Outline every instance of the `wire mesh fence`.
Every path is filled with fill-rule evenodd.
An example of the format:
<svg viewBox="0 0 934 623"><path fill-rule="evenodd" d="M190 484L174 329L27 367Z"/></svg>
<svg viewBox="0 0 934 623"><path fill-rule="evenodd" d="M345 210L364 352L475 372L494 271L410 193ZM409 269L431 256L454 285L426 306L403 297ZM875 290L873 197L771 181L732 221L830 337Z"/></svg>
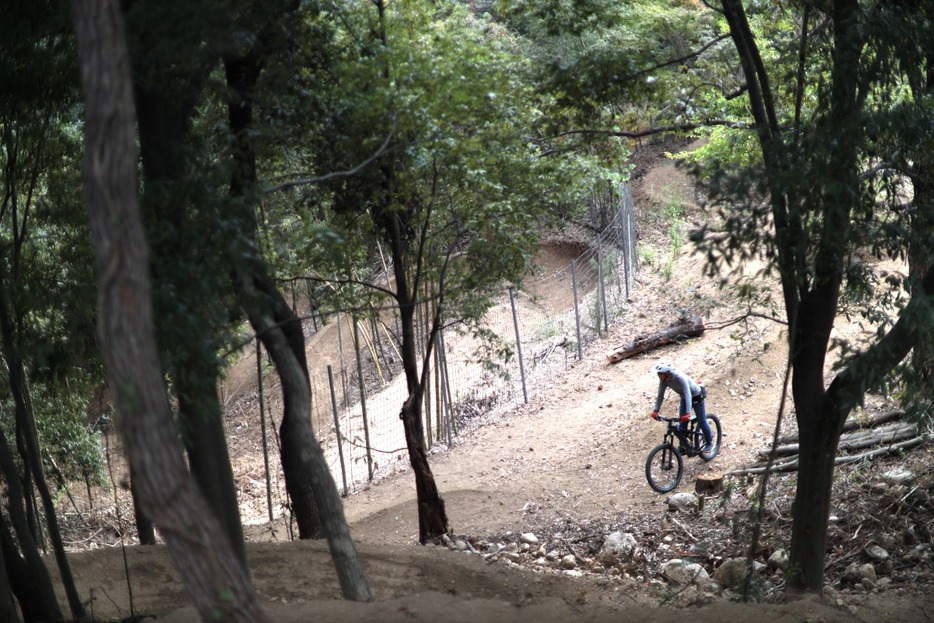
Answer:
<svg viewBox="0 0 934 623"><path fill-rule="evenodd" d="M484 328L503 349L481 357L475 353L482 344L469 335L449 329L442 330L430 367L423 408L426 439L431 447L449 446L461 432L531 400L575 360L583 358L585 347L609 329L624 308L632 290L637 269L636 241L632 197L628 184L596 196L591 207L591 223L602 226L590 242L575 247L564 264L553 262L546 268L530 274L519 289L508 288L484 318ZM343 313L311 317L307 322L313 397L313 422L338 487L346 494L408 464L405 437L399 414L408 392L395 339L396 310L386 309L362 318ZM270 404L263 411L275 422L276 404ZM266 483L283 480L267 470Z"/></svg>

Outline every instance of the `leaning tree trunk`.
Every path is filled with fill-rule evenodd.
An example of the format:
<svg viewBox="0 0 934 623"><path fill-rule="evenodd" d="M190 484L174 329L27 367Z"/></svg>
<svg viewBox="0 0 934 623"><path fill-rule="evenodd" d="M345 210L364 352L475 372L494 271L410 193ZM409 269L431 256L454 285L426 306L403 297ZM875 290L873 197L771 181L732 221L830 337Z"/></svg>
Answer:
<svg viewBox="0 0 934 623"><path fill-rule="evenodd" d="M231 195L241 208L242 241L255 252L235 280L243 306L254 329L273 360L282 383L284 410L280 431L283 469L287 490L298 519L300 538L326 537L344 598L356 601L372 601L373 595L365 576L362 564L352 539L336 484L311 424L311 389L301 322L267 274L262 258L255 254L256 222L252 198L256 188L256 163L254 149L249 137L253 123L252 94L262 68L262 35L259 44L245 55L226 57L224 61L228 84L233 95L228 107L230 131L237 141L235 173L231 181Z"/></svg>
<svg viewBox="0 0 934 623"><path fill-rule="evenodd" d="M162 377L155 339L149 276L149 257L138 204L136 171L135 124L129 60L118 0L73 0L71 4L77 39L86 114L85 187L97 258L99 340L117 410L117 427L123 437L130 466L145 511L159 528L191 597L203 621L266 621L246 572L186 468Z"/></svg>
<svg viewBox="0 0 934 623"><path fill-rule="evenodd" d="M294 505L298 501L308 506L297 514L300 538L309 538L320 529L326 538L344 598L356 601L372 601L373 595L365 576L362 564L351 536L338 490L323 452L311 426L311 391L300 319L294 314L286 301L268 278L257 277L242 280L241 302L246 309L252 325L272 358L282 383L284 410L280 433L283 469L288 494Z"/></svg>
<svg viewBox="0 0 934 623"><path fill-rule="evenodd" d="M240 284L240 301L246 312L254 329L273 361L281 381L284 407L280 430L282 464L288 496L298 527L300 539L322 539L327 533L317 503L312 464L313 454L321 450L313 431L310 418L311 408L311 394L300 318L294 315L282 296L268 279L243 277Z"/></svg>

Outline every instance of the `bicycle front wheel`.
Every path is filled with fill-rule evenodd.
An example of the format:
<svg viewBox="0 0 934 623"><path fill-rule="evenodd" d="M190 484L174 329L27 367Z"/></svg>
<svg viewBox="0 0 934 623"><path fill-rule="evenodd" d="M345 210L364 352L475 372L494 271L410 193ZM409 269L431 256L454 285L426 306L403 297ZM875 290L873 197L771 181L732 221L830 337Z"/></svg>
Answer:
<svg viewBox="0 0 934 623"><path fill-rule="evenodd" d="M659 493L666 493L676 488L682 479L683 473L683 460L677 448L672 443L664 443L655 447L649 454L646 461L645 470L647 480L652 489Z"/></svg>
<svg viewBox="0 0 934 623"><path fill-rule="evenodd" d="M718 454L721 446L722 436L722 430L721 423L717 415L711 414L707 414L707 420L710 427L713 439L712 440L712 450L708 453L700 453L700 457L705 461L709 461L715 458Z"/></svg>

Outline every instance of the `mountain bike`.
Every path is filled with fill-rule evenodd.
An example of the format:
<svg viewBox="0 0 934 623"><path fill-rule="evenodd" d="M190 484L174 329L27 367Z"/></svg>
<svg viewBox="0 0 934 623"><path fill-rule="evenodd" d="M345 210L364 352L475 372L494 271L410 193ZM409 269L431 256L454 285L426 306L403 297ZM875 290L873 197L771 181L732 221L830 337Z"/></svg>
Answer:
<svg viewBox="0 0 934 623"><path fill-rule="evenodd" d="M658 493L666 493L678 487L683 476L684 465L681 448L687 457L699 456L703 461L709 461L716 457L721 446L722 430L719 418L713 414L707 414L707 420L713 435L711 451L707 453L701 452L705 442L704 435L696 420L696 415L692 413L685 431L680 430L680 418L657 417L658 419L667 422L667 428L662 443L651 450L646 461L645 472L649 485ZM677 438L678 444L674 444Z"/></svg>

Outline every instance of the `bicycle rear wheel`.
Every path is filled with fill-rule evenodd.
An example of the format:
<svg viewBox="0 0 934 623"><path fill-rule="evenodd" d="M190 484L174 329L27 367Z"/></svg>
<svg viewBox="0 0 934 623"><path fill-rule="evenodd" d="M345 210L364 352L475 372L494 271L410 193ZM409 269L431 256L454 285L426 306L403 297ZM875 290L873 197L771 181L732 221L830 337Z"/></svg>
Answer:
<svg viewBox="0 0 934 623"><path fill-rule="evenodd" d="M714 414L707 414L707 420L711 430L713 438L712 441L712 450L708 453L700 453L699 456L705 461L710 461L718 455L721 446L722 436L722 429L720 419Z"/></svg>
<svg viewBox="0 0 934 623"><path fill-rule="evenodd" d="M683 477L683 460L677 448L672 443L664 443L655 447L649 454L646 461L645 470L647 480L652 489L660 493L666 493L677 487Z"/></svg>

